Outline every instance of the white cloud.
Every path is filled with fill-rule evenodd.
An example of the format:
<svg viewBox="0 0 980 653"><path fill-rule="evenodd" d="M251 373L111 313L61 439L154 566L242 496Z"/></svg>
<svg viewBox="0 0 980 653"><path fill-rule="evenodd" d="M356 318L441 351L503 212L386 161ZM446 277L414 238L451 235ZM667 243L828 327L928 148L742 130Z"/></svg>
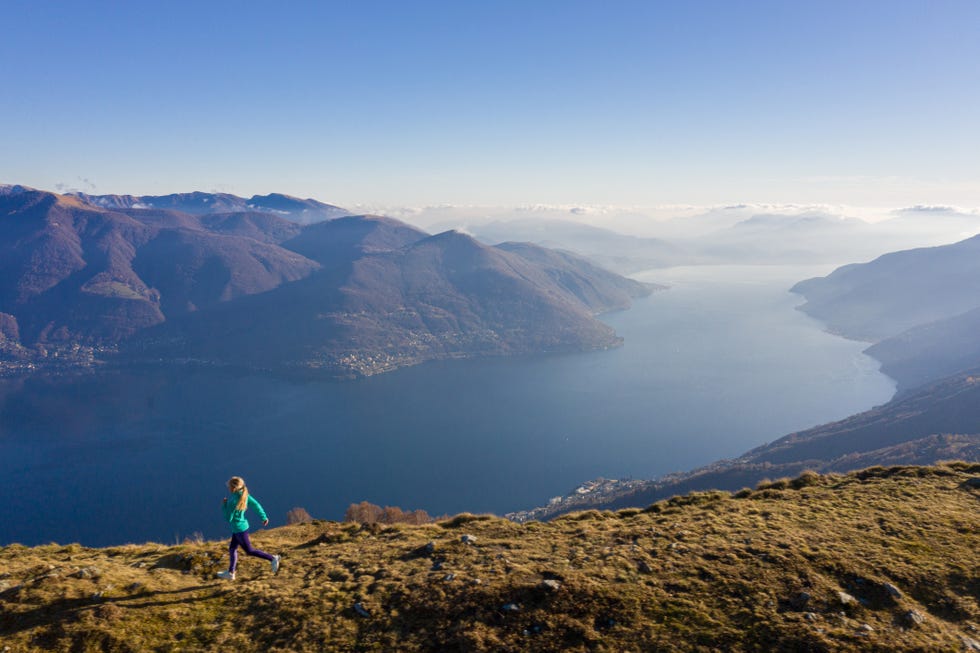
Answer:
<svg viewBox="0 0 980 653"><path fill-rule="evenodd" d="M682 204L641 205L577 204L554 204L541 203L517 205L442 204L414 206L399 206L362 204L347 207L355 214L366 213L383 215L404 221L429 231L460 230L487 223L529 219L562 220L596 226L636 236L663 236L706 233L761 214L792 217L817 215L840 219L857 219L871 223L884 221L902 213L939 213L945 210L968 215L980 215L980 210L946 205L921 205L904 208L873 206L861 206L827 203L747 203L708 205Z"/></svg>
<svg viewBox="0 0 980 653"><path fill-rule="evenodd" d="M897 209L896 208L895 213L958 213L962 211L953 206L935 205L914 205L914 206Z"/></svg>

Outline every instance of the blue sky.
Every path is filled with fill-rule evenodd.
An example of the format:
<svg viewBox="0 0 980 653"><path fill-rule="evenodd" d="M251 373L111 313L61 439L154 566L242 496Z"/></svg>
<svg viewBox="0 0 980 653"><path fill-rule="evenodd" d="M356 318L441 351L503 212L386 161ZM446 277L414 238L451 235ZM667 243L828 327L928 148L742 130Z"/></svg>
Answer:
<svg viewBox="0 0 980 653"><path fill-rule="evenodd" d="M0 42L1 182L103 193L162 193L191 190L220 190L246 195L276 191L342 204L599 204L636 205L786 202L897 206L921 203L980 206L980 3L934 1L760 2L495 1L409 2L15 2L0 0L4 37Z"/></svg>

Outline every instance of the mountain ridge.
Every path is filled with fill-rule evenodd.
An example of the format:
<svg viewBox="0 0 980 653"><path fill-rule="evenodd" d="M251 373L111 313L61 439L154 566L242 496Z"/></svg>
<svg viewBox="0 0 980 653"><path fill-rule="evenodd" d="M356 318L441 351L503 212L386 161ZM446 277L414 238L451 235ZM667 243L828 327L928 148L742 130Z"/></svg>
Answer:
<svg viewBox="0 0 980 653"><path fill-rule="evenodd" d="M93 195L77 192L67 194L89 204L108 209L157 209L174 210L195 215L204 215L214 213L249 212L262 212L289 218L302 225L352 214L345 209L309 198L303 199L279 193L273 193L245 198L228 193L194 191L157 196L149 195Z"/></svg>
<svg viewBox="0 0 980 653"><path fill-rule="evenodd" d="M432 235L388 217L342 215L302 226L269 212L229 211L242 197L199 193L164 196L152 208L134 196L59 195L22 187L6 187L0 198L0 371L9 374L103 363L190 361L347 378L383 372L433 359L586 350L616 346L623 341L594 315L628 307L632 300L658 288L609 273L572 254L548 255L540 248L524 247L522 255L483 245L456 231ZM267 206L287 206L306 201L275 194L261 197Z"/></svg>
<svg viewBox="0 0 980 653"><path fill-rule="evenodd" d="M912 327L966 312L980 304L980 243L980 236L975 236L954 244L905 250L884 255L868 263L842 266L827 276L800 281L790 290L808 299L799 309L825 322L835 332L855 339L876 341L896 335Z"/></svg>
<svg viewBox="0 0 980 653"><path fill-rule="evenodd" d="M291 285L229 304L210 314L187 315L180 321L158 327L134 344L140 357L175 359L180 351L195 360L236 366L273 367L295 374L319 373L346 378L367 376L429 360L570 351L618 346L622 341L610 328L593 318L594 314L628 306L629 297L647 296L654 289L610 274L603 280L620 279L621 286L608 285L602 302L585 301L522 257L478 243L471 237L451 231L429 236L389 219L371 218L366 222L345 218L315 226L317 236L311 241L287 241L284 246L295 247L317 260L315 244L323 241L324 232L339 232L357 254ZM304 327L294 331L288 342L277 342L271 337L283 322ZM590 275L588 264L576 259L568 267L580 266ZM250 326L246 332L238 326L247 320ZM338 240L327 237L330 248Z"/></svg>
<svg viewBox="0 0 980 653"><path fill-rule="evenodd" d="M68 345L105 346L165 320L167 313L180 313L244 294L264 291L287 280L296 280L319 266L295 254L252 239L232 238L199 228L199 222L188 223L180 214L169 214L169 223L146 224L132 215L91 206L78 198L30 190L0 198L0 258L0 307L17 319L23 346Z"/></svg>
<svg viewBox="0 0 980 653"><path fill-rule="evenodd" d="M882 256L868 263L842 266L825 277L803 280L790 289L808 300L799 309L824 322L833 333L872 343L865 352L883 362L883 371L896 379L902 392L972 367L980 366L980 354L975 335L980 317L980 239L980 234L949 245L900 251Z"/></svg>

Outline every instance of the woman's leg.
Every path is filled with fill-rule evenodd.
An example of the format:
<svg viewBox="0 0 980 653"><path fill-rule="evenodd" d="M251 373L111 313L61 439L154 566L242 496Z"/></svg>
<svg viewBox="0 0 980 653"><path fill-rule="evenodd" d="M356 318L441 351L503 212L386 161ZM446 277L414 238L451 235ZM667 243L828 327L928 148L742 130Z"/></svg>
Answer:
<svg viewBox="0 0 980 653"><path fill-rule="evenodd" d="M238 558L237 548L242 545L239 536L239 532L232 535L229 545L229 558L230 556L229 572L233 574L235 571L237 566Z"/></svg>
<svg viewBox="0 0 980 653"><path fill-rule="evenodd" d="M272 562L275 557L265 552L252 547L248 533L244 532L235 534L235 537L239 537L239 544L247 555L261 558Z"/></svg>

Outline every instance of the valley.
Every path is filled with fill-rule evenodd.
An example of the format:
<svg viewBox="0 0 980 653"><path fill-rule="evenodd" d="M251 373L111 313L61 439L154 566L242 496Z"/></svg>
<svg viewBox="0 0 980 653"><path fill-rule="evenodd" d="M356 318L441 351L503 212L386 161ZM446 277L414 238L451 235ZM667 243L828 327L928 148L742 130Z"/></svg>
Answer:
<svg viewBox="0 0 980 653"><path fill-rule="evenodd" d="M541 504L595 477L649 479L731 458L792 431L843 418L889 400L895 386L862 351L864 345L824 333L820 323L793 309L800 299L785 291L795 280L827 271L827 267L736 266L720 268L692 267L652 271L640 280L670 284L670 289L635 301L631 310L608 313L601 318L623 339L623 346L601 351L432 361L386 373L341 381L186 361L177 365L101 366L92 371L9 378L0 383L0 489L8 499L0 508L8 540L30 543L70 539L90 546L145 539L166 541L197 530L214 537L220 532L207 499L224 476L241 474L270 494L265 507L278 516L299 504L320 518L339 519L349 504L364 501L443 514L470 511L504 514ZM51 495L36 488L57 488L63 483L100 501L77 504L71 524L43 520ZM154 519L129 499L131 486L160 507Z"/></svg>

